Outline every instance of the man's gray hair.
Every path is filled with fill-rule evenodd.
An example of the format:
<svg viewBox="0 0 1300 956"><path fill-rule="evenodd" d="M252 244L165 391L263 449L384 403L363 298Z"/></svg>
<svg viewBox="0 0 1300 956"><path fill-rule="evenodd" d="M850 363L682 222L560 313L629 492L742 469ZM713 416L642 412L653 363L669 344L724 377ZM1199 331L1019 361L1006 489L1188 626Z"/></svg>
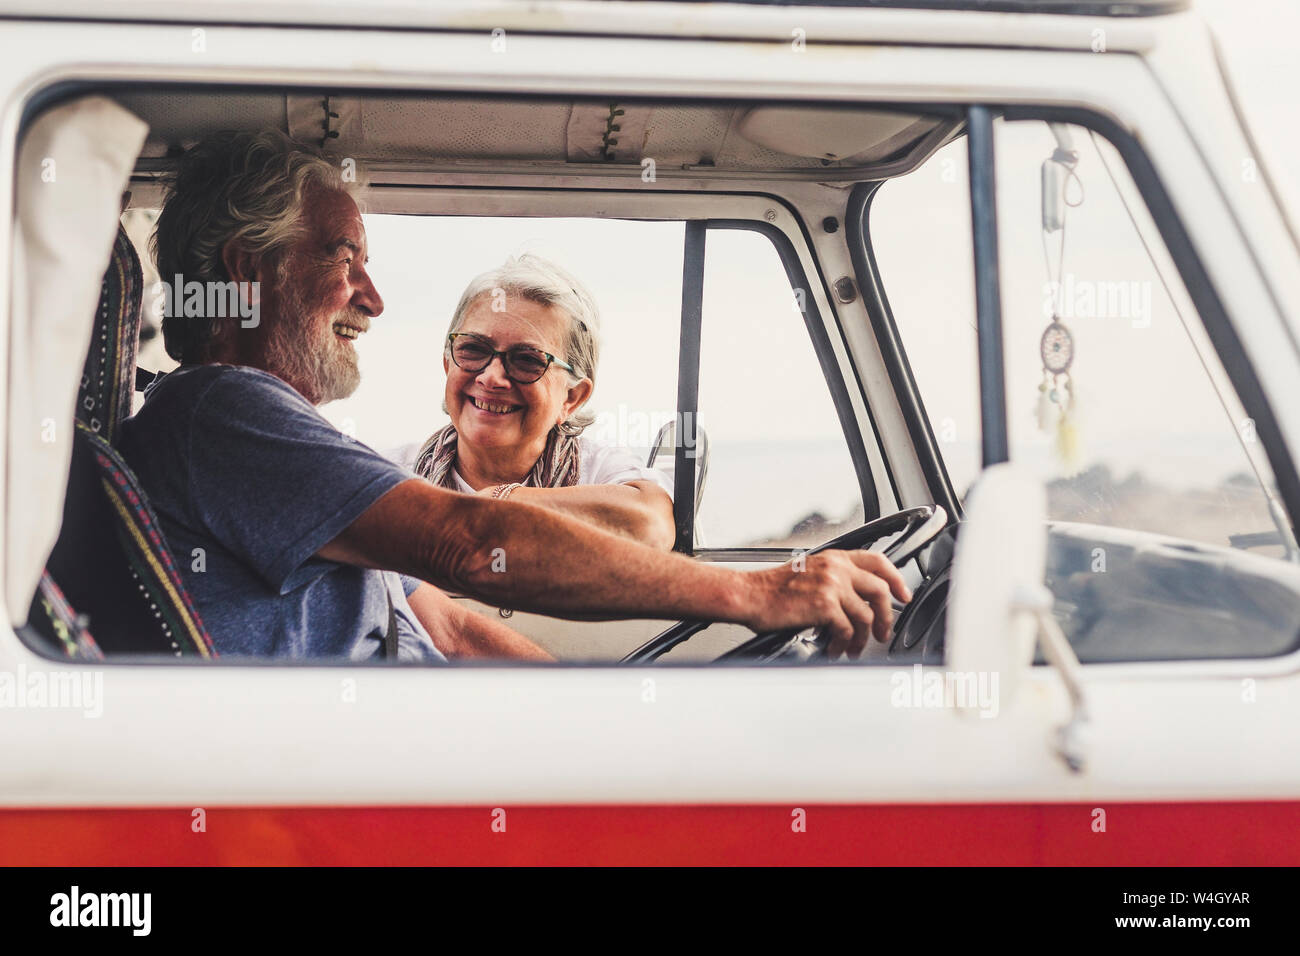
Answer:
<svg viewBox="0 0 1300 956"><path fill-rule="evenodd" d="M344 181L343 171L311 147L293 140L276 130L217 133L207 137L185 152L175 173L168 181L167 197L150 243L161 282L170 284L178 274L184 282L230 282L222 257L223 247L233 239L255 258L273 260L304 234L304 195L310 185L355 193L358 184ZM162 327L166 352L181 363L203 362L223 320L216 317L188 317L165 316Z"/></svg>
<svg viewBox="0 0 1300 956"><path fill-rule="evenodd" d="M570 317L569 332L560 357L574 368L576 374L570 376L572 385L587 377L595 384L599 353L600 320L598 307L591 293L572 275L551 261L534 254L527 253L508 259L503 265L475 277L466 288L454 313L448 329L448 335L460 329L471 306L483 296L514 295L544 306L556 306ZM564 433L575 437L596 419L593 413L579 410L558 427Z"/></svg>

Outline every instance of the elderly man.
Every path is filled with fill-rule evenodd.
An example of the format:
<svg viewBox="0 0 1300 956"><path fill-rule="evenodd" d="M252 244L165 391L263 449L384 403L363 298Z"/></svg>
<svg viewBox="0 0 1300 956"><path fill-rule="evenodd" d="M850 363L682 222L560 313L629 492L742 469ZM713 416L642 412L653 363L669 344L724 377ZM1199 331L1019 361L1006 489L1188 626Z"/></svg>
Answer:
<svg viewBox="0 0 1300 956"><path fill-rule="evenodd" d="M384 309L368 273L366 236L360 211L332 164L276 133L240 134L211 137L186 153L157 225L153 249L164 281L237 284L258 321L169 314L163 325L166 347L182 366L151 387L142 410L122 427L121 450L151 498L171 548L194 568L186 580L219 652L229 656L362 659L394 650L403 659L480 656L548 659L540 648L498 623L463 610L424 581L510 607L564 616L694 618L737 622L760 630L821 624L831 630L831 653L861 654L872 632L884 641L891 625L890 593L909 599L898 571L878 554L838 552L809 557L805 566L741 573L664 553L531 504L460 494L435 486L336 431L314 407L350 395L360 382L353 342ZM409 604L397 574L414 584Z"/></svg>

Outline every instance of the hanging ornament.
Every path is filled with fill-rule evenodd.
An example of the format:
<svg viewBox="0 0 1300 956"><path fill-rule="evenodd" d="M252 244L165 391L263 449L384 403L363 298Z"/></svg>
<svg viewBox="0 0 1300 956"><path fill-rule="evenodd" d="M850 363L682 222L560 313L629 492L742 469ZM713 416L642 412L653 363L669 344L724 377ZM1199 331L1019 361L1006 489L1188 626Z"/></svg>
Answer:
<svg viewBox="0 0 1300 956"><path fill-rule="evenodd" d="M1042 213L1044 259L1051 292L1050 321L1040 338L1040 354L1043 370L1036 407L1036 421L1041 432L1055 431L1055 449L1067 475L1078 471L1080 442L1076 423L1078 408L1076 390L1070 372L1075 354L1075 344L1070 330L1062 323L1064 263L1067 211L1082 204L1083 188L1075 170L1079 154L1070 147L1068 132L1061 124L1050 124L1059 146L1042 167L1043 208ZM1053 270L1047 236L1056 232L1060 233L1056 268ZM1072 198L1069 189L1071 182L1077 186L1077 194Z"/></svg>
<svg viewBox="0 0 1300 956"><path fill-rule="evenodd" d="M1036 418L1039 431L1046 432L1052 430L1056 425L1059 418L1059 407L1052 401L1051 396L1054 386L1054 376L1044 368L1044 378L1039 387L1039 396L1036 408Z"/></svg>
<svg viewBox="0 0 1300 956"><path fill-rule="evenodd" d="M1080 446L1077 422L1079 404L1077 391L1073 378L1066 372L1063 382L1058 386L1062 392L1062 413L1057 424L1056 441L1056 450L1066 475L1073 475L1079 470L1080 458Z"/></svg>
<svg viewBox="0 0 1300 956"><path fill-rule="evenodd" d="M1040 341L1040 353L1045 371L1053 375L1068 375L1068 370L1072 363L1074 355L1074 345L1072 336L1069 330L1060 320L1058 316L1054 314L1050 323L1044 331Z"/></svg>
<svg viewBox="0 0 1300 956"><path fill-rule="evenodd" d="M1077 412L1075 387L1069 371L1074 357L1074 341L1069 330L1055 314L1040 338L1040 354L1045 378L1040 384L1037 417L1040 430L1047 431L1056 428L1056 451L1067 472L1072 474L1078 468L1079 444L1075 418Z"/></svg>

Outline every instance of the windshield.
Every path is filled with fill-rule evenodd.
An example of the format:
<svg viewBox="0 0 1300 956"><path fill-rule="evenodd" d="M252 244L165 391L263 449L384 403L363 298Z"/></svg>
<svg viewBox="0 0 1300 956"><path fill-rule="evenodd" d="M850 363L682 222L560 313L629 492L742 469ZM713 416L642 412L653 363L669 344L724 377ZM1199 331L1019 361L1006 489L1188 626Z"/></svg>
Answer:
<svg viewBox="0 0 1300 956"><path fill-rule="evenodd" d="M1294 542L1254 420L1245 413L1139 190L1114 145L1083 127L1037 121L995 122L996 189L1007 421L1010 459L1035 473L1044 484L1051 530L1047 575L1061 623L1082 660L1104 660L1263 655L1284 652L1300 632L1300 574ZM956 141L915 172L881 186L870 211L870 240L903 346L955 494L963 499L980 472L980 412L966 143Z"/></svg>

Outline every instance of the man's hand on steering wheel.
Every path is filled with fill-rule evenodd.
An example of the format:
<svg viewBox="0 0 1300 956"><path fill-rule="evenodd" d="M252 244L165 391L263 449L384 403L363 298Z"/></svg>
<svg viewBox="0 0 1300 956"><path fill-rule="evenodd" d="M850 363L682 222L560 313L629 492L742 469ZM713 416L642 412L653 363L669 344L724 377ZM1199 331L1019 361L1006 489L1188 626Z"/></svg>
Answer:
<svg viewBox="0 0 1300 956"><path fill-rule="evenodd" d="M752 615L743 623L758 632L819 627L829 639L827 655L832 661L846 651L850 658L858 659L866 648L873 631L878 641L889 642L893 619L890 594L905 603L912 596L897 568L879 552L829 550L803 556L798 563L752 573L757 597Z"/></svg>

